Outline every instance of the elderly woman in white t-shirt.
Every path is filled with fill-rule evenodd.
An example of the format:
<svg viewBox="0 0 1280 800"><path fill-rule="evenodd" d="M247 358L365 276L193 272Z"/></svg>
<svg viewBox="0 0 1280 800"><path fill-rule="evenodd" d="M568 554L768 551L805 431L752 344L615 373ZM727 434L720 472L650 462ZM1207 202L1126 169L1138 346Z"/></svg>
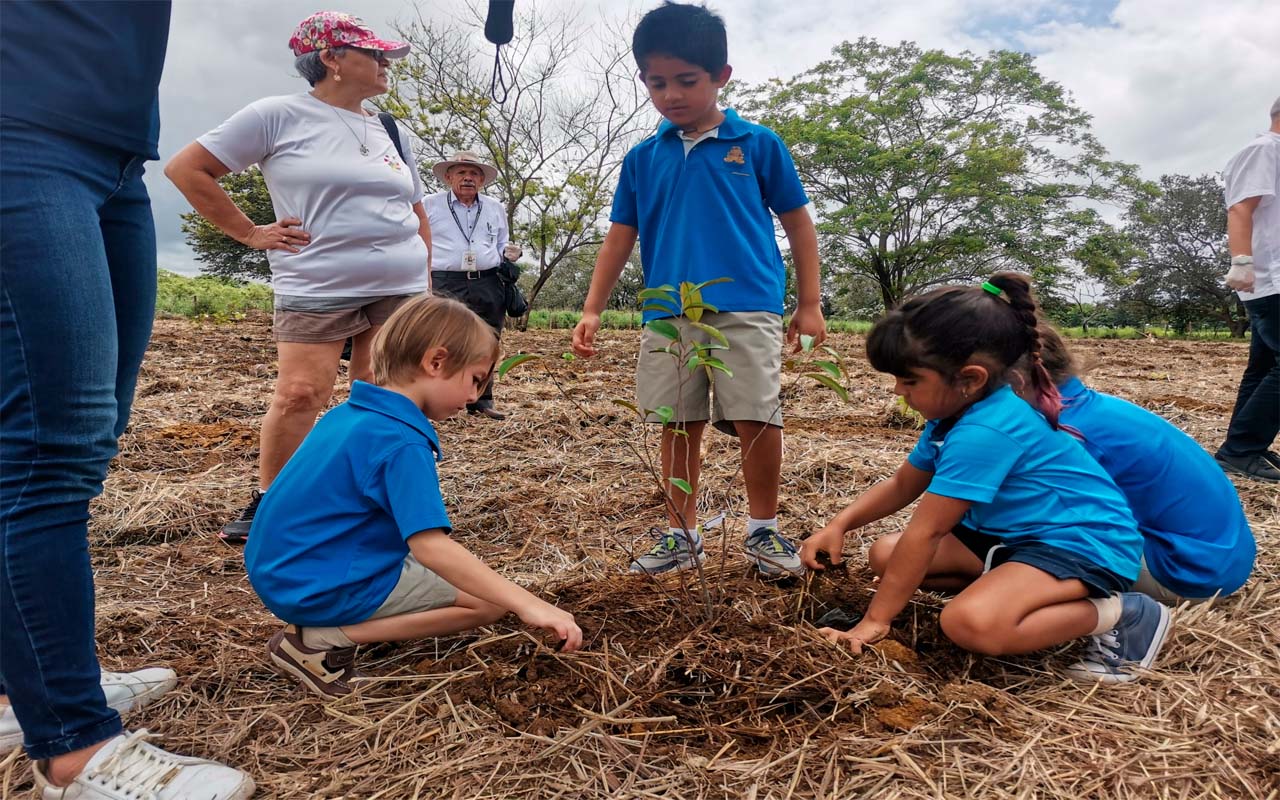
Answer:
<svg viewBox="0 0 1280 800"><path fill-rule="evenodd" d="M424 192L416 165L402 160L400 151L412 158L406 137L392 124L398 142L378 117L363 108L362 101L387 92L387 59L404 57L408 44L380 39L355 16L323 11L302 21L290 41L298 70L313 88L308 92L257 100L175 155L164 171L199 213L237 241L267 253L275 296L274 331L279 357L279 379L260 433L259 486L241 515L223 528L222 539L239 542L247 536L260 497L313 426L332 393L345 340L353 338L349 372L351 379L370 379L370 345L377 330L405 298L429 290L430 231L423 205ZM261 167L278 221L268 225L254 225L219 186L217 178L257 163Z"/></svg>

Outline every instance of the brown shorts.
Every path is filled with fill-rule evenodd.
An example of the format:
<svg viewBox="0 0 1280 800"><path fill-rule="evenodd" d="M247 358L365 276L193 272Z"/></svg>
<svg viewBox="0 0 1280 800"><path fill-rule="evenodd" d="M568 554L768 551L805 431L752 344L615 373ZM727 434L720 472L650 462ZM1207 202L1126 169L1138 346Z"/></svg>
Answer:
<svg viewBox="0 0 1280 800"><path fill-rule="evenodd" d="M367 304L349 309L315 312L274 309L273 332L275 341L307 343L324 343L341 341L364 332L375 326L383 324L402 303L414 295L398 295L386 297L370 297Z"/></svg>

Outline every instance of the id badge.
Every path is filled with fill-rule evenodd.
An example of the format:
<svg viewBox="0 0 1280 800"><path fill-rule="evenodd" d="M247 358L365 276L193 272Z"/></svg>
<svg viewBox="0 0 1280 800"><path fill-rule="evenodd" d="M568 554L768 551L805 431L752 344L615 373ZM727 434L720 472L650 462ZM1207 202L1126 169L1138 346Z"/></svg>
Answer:
<svg viewBox="0 0 1280 800"><path fill-rule="evenodd" d="M464 252L462 261L463 269L467 271L475 271L477 267L477 258L476 253L472 250L469 249Z"/></svg>

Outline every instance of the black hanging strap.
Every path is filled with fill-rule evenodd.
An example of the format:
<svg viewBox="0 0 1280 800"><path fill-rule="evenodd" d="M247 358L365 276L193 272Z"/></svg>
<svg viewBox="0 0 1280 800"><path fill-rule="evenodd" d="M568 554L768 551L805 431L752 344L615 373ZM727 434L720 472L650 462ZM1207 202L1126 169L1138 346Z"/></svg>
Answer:
<svg viewBox="0 0 1280 800"><path fill-rule="evenodd" d="M393 115L387 112L379 112L378 117L391 140L402 161L407 165L412 164L401 141L397 124Z"/></svg>

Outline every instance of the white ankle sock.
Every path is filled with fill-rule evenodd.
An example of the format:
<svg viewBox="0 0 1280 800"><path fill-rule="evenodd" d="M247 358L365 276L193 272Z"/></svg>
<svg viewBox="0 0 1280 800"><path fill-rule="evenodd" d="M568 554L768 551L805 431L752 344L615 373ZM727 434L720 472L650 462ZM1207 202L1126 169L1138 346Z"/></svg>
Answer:
<svg viewBox="0 0 1280 800"><path fill-rule="evenodd" d="M774 530L778 530L778 521L776 515L774 518L762 519L748 518L746 528L748 537L761 528L770 528Z"/></svg>
<svg viewBox="0 0 1280 800"><path fill-rule="evenodd" d="M347 637L340 627L303 627L301 631L303 644L310 649L322 650L353 647L356 643Z"/></svg>
<svg viewBox="0 0 1280 800"><path fill-rule="evenodd" d="M683 542L688 541L685 537L685 530L679 527L673 526L669 528L669 533L679 541ZM688 531L688 533L693 543L701 541L700 530L696 525L694 528Z"/></svg>
<svg viewBox="0 0 1280 800"><path fill-rule="evenodd" d="M1104 599L1089 598L1090 602L1094 605L1097 611L1098 619L1095 629L1089 635L1097 635L1108 632L1117 626L1123 609L1123 597L1119 594L1113 594Z"/></svg>

